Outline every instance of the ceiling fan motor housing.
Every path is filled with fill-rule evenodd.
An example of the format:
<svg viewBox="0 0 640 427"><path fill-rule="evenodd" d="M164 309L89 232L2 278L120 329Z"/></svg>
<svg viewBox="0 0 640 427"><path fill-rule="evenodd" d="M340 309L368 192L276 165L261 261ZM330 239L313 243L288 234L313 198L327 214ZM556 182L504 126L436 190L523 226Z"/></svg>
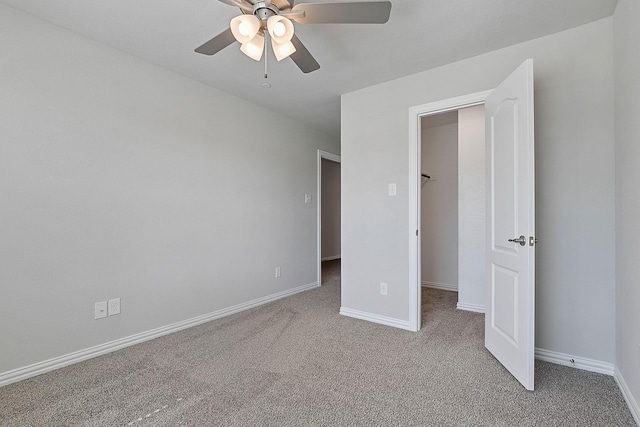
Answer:
<svg viewBox="0 0 640 427"><path fill-rule="evenodd" d="M260 20L263 27L265 26L267 21L269 17L279 14L280 10L274 5L270 2L256 2L254 5L254 10L253 14Z"/></svg>

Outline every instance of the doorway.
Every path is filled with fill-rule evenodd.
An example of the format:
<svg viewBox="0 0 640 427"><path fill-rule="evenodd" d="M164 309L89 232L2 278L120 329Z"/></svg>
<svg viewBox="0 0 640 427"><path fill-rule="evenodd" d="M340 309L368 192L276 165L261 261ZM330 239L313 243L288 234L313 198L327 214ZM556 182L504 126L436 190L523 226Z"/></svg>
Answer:
<svg viewBox="0 0 640 427"><path fill-rule="evenodd" d="M341 255L341 195L340 156L318 149L317 162L317 282L319 287L322 283L322 262L340 263ZM336 269L332 266L332 271Z"/></svg>
<svg viewBox="0 0 640 427"><path fill-rule="evenodd" d="M485 237L486 230L485 199L485 113L483 104L421 117L421 153L420 160L422 173L420 214L421 228L421 286L425 287L457 292L457 308L463 310L484 313Z"/></svg>
<svg viewBox="0 0 640 427"><path fill-rule="evenodd" d="M458 138L459 129L458 110L421 117L421 129L421 201L420 209L421 233L421 276L420 280L422 287L458 292L459 247L458 228Z"/></svg>
<svg viewBox="0 0 640 427"><path fill-rule="evenodd" d="M410 242L409 277L410 326L417 331L421 325L420 303L421 299L420 234L420 204L421 196L418 185L421 175L420 121L422 117L481 104L485 105L486 139L485 143L486 187L485 303L485 346L512 375L528 390L534 390L535 310L535 201L533 60L527 59L493 90L410 108L409 174Z"/></svg>
<svg viewBox="0 0 640 427"><path fill-rule="evenodd" d="M482 105L491 90L468 95L410 108L409 150L410 154L409 181L409 193L414 196L409 199L410 229L416 229L415 236L410 236L409 267L410 280L409 295L409 304L410 308L409 321L411 329L417 331L421 326L420 304L422 295L421 269L421 238L422 234L421 225L421 215L420 210L422 197L421 142L421 118L442 113L457 111L464 108ZM429 174L426 170L425 174Z"/></svg>

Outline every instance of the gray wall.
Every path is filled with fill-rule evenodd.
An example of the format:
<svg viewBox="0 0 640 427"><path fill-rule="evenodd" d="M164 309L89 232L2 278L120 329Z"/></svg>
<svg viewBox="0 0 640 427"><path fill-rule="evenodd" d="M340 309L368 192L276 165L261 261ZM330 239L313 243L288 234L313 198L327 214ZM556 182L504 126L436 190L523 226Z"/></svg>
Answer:
<svg viewBox="0 0 640 427"><path fill-rule="evenodd" d="M339 153L339 141L255 105L161 69L0 5L0 286L0 373L315 282L317 277L316 207L304 203L304 193L315 194L317 149ZM94 321L94 302L121 297L122 315ZM282 278L274 279L274 266L281 266Z"/></svg>
<svg viewBox="0 0 640 427"><path fill-rule="evenodd" d="M457 114L453 111L453 123L431 126L431 119L437 119L438 115L421 118L421 170L433 178L421 185L421 280L424 284L456 290L458 286L458 171L457 163L458 153L458 137Z"/></svg>
<svg viewBox="0 0 640 427"><path fill-rule="evenodd" d="M340 257L341 236L340 209L340 201L341 197L340 186L340 163L322 159L321 162L322 197L321 210L321 259L336 259Z"/></svg>
<svg viewBox="0 0 640 427"><path fill-rule="evenodd" d="M408 194L409 172L409 107L494 88L527 58L533 58L535 71L537 219L538 238L536 280L536 347L613 364L615 355L614 194L613 41L612 19L608 18L593 23L347 94L342 96L342 160L343 188L342 305L344 309L409 322L409 238L414 231L409 229ZM387 185L398 183L397 197L386 197ZM388 282L388 296L379 295L379 281Z"/></svg>
<svg viewBox="0 0 640 427"><path fill-rule="evenodd" d="M640 3L636 0L619 0L614 15L614 30L616 142L616 246L617 268L616 309L617 327L616 366L623 379L622 383L633 397L636 420L640 423L640 266L639 258L640 250L640 81L640 57L638 50L640 43Z"/></svg>

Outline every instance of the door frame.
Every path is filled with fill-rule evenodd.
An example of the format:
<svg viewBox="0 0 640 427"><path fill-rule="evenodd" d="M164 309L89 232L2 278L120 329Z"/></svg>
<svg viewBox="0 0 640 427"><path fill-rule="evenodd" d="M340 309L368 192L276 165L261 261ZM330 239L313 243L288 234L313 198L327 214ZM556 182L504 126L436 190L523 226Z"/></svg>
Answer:
<svg viewBox="0 0 640 427"><path fill-rule="evenodd" d="M336 163L341 164L341 157L339 155L318 149L317 152L317 191L316 195L317 203L317 286L321 286L321 267L322 259L321 244L322 230L321 223L322 225L321 207L322 199L321 195L322 185L322 160L325 159Z"/></svg>
<svg viewBox="0 0 640 427"><path fill-rule="evenodd" d="M419 331L421 326L421 250L420 245L421 237L421 200L420 181L421 173L420 169L421 163L421 130L420 121L422 117L478 105L483 105L485 100L492 90L487 90L470 94L415 106L409 108L409 232L409 329L413 331Z"/></svg>

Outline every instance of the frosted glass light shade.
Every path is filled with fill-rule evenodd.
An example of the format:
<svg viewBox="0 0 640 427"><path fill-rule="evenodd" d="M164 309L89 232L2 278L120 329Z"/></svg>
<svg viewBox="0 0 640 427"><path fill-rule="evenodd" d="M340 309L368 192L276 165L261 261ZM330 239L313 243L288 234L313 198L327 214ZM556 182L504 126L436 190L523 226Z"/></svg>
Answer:
<svg viewBox="0 0 640 427"><path fill-rule="evenodd" d="M245 43L243 43L240 50L246 55L255 60L260 61L264 48L264 37L258 33L253 39Z"/></svg>
<svg viewBox="0 0 640 427"><path fill-rule="evenodd" d="M277 15L275 15L268 18L267 23L267 28L271 37L273 41L280 44L284 44L290 42L294 34L294 28L292 23L288 18Z"/></svg>
<svg viewBox="0 0 640 427"><path fill-rule="evenodd" d="M277 61L281 61L283 59L288 57L296 51L294 45L290 41L282 44L278 43L272 38L272 45L273 51Z"/></svg>
<svg viewBox="0 0 640 427"><path fill-rule="evenodd" d="M236 40L242 44L244 44L252 40L257 34L260 28L260 21L255 15L240 15L232 19L230 23L230 28Z"/></svg>

